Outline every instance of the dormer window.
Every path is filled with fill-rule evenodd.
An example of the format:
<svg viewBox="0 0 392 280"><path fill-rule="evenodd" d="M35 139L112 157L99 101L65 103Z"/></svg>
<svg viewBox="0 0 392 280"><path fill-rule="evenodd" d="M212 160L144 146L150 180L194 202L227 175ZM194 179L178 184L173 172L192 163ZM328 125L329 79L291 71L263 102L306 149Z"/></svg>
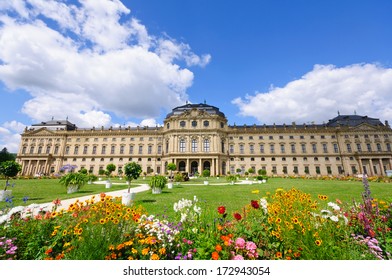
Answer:
<svg viewBox="0 0 392 280"><path fill-rule="evenodd" d="M186 122L184 121L180 121L180 127L185 127L186 126Z"/></svg>
<svg viewBox="0 0 392 280"><path fill-rule="evenodd" d="M192 121L192 127L196 127L197 125L197 121Z"/></svg>
<svg viewBox="0 0 392 280"><path fill-rule="evenodd" d="M205 120L203 123L204 127L208 127L209 125L209 121Z"/></svg>

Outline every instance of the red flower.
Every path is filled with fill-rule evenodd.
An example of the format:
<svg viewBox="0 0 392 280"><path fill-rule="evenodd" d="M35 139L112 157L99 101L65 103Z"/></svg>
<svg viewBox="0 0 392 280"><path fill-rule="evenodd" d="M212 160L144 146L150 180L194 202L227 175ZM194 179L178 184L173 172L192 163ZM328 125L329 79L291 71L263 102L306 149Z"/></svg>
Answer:
<svg viewBox="0 0 392 280"><path fill-rule="evenodd" d="M233 214L234 218L238 221L242 219L242 216L237 212Z"/></svg>
<svg viewBox="0 0 392 280"><path fill-rule="evenodd" d="M258 201L254 200L251 201L251 206L256 209L259 209L260 205L259 205Z"/></svg>
<svg viewBox="0 0 392 280"><path fill-rule="evenodd" d="M223 215L224 213L225 215L226 210L227 209L223 206L219 206L218 209L218 213Z"/></svg>

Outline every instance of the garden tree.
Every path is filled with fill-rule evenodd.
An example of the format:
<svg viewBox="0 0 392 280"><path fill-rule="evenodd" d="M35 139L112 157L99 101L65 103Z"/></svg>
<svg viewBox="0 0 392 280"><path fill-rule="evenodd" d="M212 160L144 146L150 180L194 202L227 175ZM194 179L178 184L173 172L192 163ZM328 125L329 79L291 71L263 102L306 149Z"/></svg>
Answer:
<svg viewBox="0 0 392 280"><path fill-rule="evenodd" d="M79 173L86 174L88 173L88 170L85 168L81 168L79 171Z"/></svg>
<svg viewBox="0 0 392 280"><path fill-rule="evenodd" d="M210 170L206 169L204 171L203 169L202 175L203 177L208 178L210 175Z"/></svg>
<svg viewBox="0 0 392 280"><path fill-rule="evenodd" d="M128 193L130 193L130 189L132 180L136 180L140 175L142 173L142 169L140 165L135 162L130 162L125 165L123 169L124 169L123 171L128 181Z"/></svg>
<svg viewBox="0 0 392 280"><path fill-rule="evenodd" d="M242 171L242 169L238 168L236 170L237 174L240 174Z"/></svg>
<svg viewBox="0 0 392 280"><path fill-rule="evenodd" d="M1 162L10 161L14 161L16 157L15 156L14 154L9 153L6 147L4 147L0 152L0 164Z"/></svg>
<svg viewBox="0 0 392 280"><path fill-rule="evenodd" d="M106 171L105 173L109 178L111 174L114 170L115 172L116 167L115 165L111 163L112 164L108 164L106 167Z"/></svg>
<svg viewBox="0 0 392 280"><path fill-rule="evenodd" d="M172 176L172 172L176 170L177 167L176 164L172 163L169 163L167 166L167 168L170 172L170 182L174 181L173 180Z"/></svg>
<svg viewBox="0 0 392 280"><path fill-rule="evenodd" d="M248 171L249 174L253 175L255 172L256 171L252 168L249 168Z"/></svg>
<svg viewBox="0 0 392 280"><path fill-rule="evenodd" d="M18 163L14 161L10 160L11 161L7 161L0 163L0 174L4 176L6 180L4 191L6 191L9 184L9 182L8 184L9 178L15 177L21 170L21 165Z"/></svg>

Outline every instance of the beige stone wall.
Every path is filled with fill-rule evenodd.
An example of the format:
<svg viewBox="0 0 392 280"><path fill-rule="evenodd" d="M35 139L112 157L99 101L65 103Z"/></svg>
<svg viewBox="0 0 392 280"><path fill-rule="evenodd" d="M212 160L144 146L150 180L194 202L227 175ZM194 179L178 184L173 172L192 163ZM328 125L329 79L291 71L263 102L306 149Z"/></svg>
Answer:
<svg viewBox="0 0 392 280"><path fill-rule="evenodd" d="M392 169L392 160L391 149L392 133L390 127L377 127L366 126L354 128L345 127L335 128L312 126L298 128L294 125L288 126L228 126L226 117L219 115L211 115L202 111L192 110L179 115L173 115L164 120L164 127L146 128L121 128L79 129L71 131L61 130L49 130L44 127L34 130L27 130L23 133L17 158L22 165L22 175L29 175L58 173L61 167L67 164L76 165L78 170L83 167L98 175L99 169L105 169L107 164L112 163L117 166L115 173L129 161L137 161L142 167L144 172L165 174L167 163L174 162L179 170L191 173L201 173L204 168L209 168L213 176L241 169L242 174L250 168L257 170L266 169L269 175L343 175L365 172L370 175L385 175L385 170Z"/></svg>

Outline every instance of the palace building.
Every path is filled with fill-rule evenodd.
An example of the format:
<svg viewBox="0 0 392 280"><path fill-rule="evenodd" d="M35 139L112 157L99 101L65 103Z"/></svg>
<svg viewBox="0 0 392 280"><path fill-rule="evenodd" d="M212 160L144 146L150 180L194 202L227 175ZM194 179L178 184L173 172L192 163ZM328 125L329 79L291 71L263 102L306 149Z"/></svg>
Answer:
<svg viewBox="0 0 392 280"><path fill-rule="evenodd" d="M199 104L187 104L175 108L165 117L163 127L103 127L79 128L67 120L52 120L32 125L22 133L20 147L16 159L22 166L21 175L49 174L58 173L62 167L69 164L76 166L76 170L84 168L96 174L110 163L117 165L116 174L127 162L134 161L140 164L147 174L165 174L167 164L172 162L177 165L177 170L191 174L200 173L205 169L209 169L212 176L247 172L251 168L256 171L265 169L268 175L284 176L289 175L333 176L363 174L384 176L387 170L392 170L392 154L391 149L392 131L387 121L383 123L378 119L356 115L340 115L322 124L241 125L229 125L226 116L217 107L203 103Z"/></svg>

